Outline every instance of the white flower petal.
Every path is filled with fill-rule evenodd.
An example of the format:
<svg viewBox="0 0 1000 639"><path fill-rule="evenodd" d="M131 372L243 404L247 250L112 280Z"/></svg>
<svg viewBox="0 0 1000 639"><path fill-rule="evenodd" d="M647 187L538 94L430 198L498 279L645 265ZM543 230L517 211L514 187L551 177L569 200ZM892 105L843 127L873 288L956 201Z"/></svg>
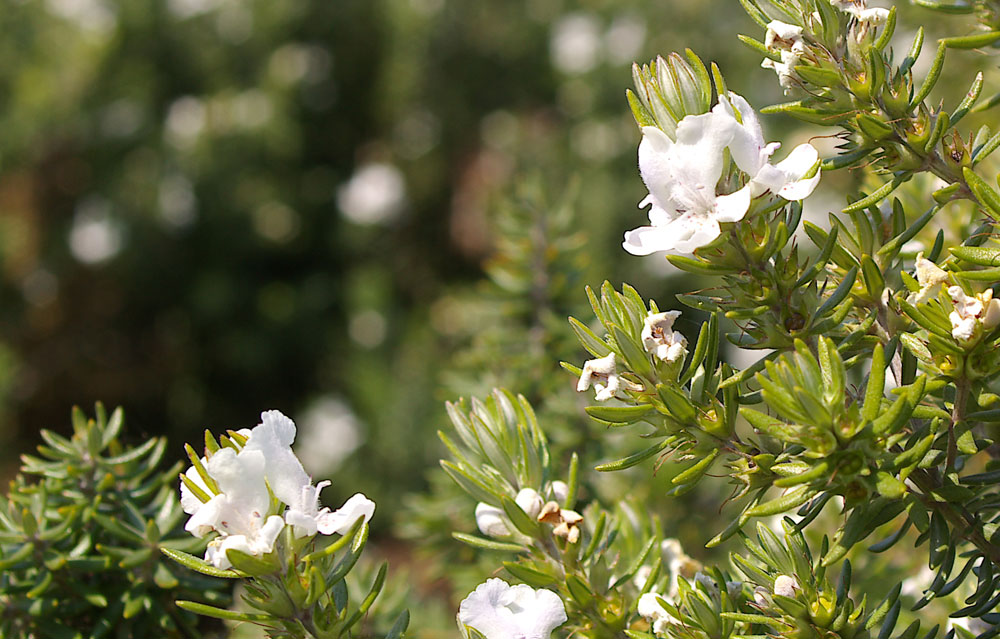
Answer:
<svg viewBox="0 0 1000 639"><path fill-rule="evenodd" d="M655 206L661 206L669 200L669 185L672 181L669 158L673 142L663 131L655 127L649 126L642 128L643 137L638 151L640 175L646 185Z"/></svg>
<svg viewBox="0 0 1000 639"><path fill-rule="evenodd" d="M507 608L513 612L515 620L526 639L540 639L547 638L555 628L568 620L562 600L556 593L546 589L533 589L529 586L522 584L511 587L502 597Z"/></svg>
<svg viewBox="0 0 1000 639"><path fill-rule="evenodd" d="M675 250L675 235L665 226L644 226L626 232L622 246L629 254L640 256L649 255L656 252Z"/></svg>
<svg viewBox="0 0 1000 639"><path fill-rule="evenodd" d="M718 221L714 217L698 216L686 214L673 222L668 228L675 232L673 249L683 253L692 253L697 249L710 243L720 235L721 231Z"/></svg>
<svg viewBox="0 0 1000 639"><path fill-rule="evenodd" d="M536 591L525 585L511 586L499 579L489 579L461 602L458 616L460 623L476 629L488 639L548 639L553 629L565 622L567 618L562 600L553 592L542 589Z"/></svg>
<svg viewBox="0 0 1000 639"><path fill-rule="evenodd" d="M180 502L185 513L193 515L203 506L204 502L191 491L186 484L182 481L180 487ZM211 497L212 492L208 487L195 467L191 466L185 473L185 476L199 488ZM206 462L206 458L202 457L201 462L203 466Z"/></svg>
<svg viewBox="0 0 1000 639"><path fill-rule="evenodd" d="M729 147L733 160L741 170L753 177L766 163L766 159L775 148L765 144L761 127L754 111L747 101L741 96L731 91L725 96L721 96L718 105L714 108L727 114L735 120L737 116L742 121L734 128L732 140Z"/></svg>
<svg viewBox="0 0 1000 639"><path fill-rule="evenodd" d="M803 31L802 27L775 20L768 23L765 38L765 46L770 49L775 45L775 41L778 40L789 42L795 42L801 40Z"/></svg>
<svg viewBox="0 0 1000 639"><path fill-rule="evenodd" d="M742 188L734 193L717 196L715 204L715 220L718 222L736 222L743 219L749 207L751 199L751 185L747 184Z"/></svg>
<svg viewBox="0 0 1000 639"><path fill-rule="evenodd" d="M803 144L798 146L783 160L774 165L765 164L756 175L752 178L753 182L788 200L801 200L811 194L820 179L820 172L808 179L802 179L816 164L819 159L818 152L811 144Z"/></svg>
<svg viewBox="0 0 1000 639"><path fill-rule="evenodd" d="M461 602L458 617L461 623L476 629L488 639L511 639L512 635L513 613L501 604L501 599L511 586L502 580L493 578L480 585Z"/></svg>
<svg viewBox="0 0 1000 639"><path fill-rule="evenodd" d="M319 532L327 535L335 532L342 535L348 532L357 519L363 517L365 522L369 522L375 510L375 503L362 494L358 493L349 498L337 511L321 514L317 521Z"/></svg>
<svg viewBox="0 0 1000 639"><path fill-rule="evenodd" d="M616 362L615 355L613 352L604 357L586 361L584 365L582 373L577 385L577 392L583 392L589 389L594 378L605 379L616 374Z"/></svg>
<svg viewBox="0 0 1000 639"><path fill-rule="evenodd" d="M192 514L185 525L185 530L197 537L203 537L217 528L221 519L221 513L225 507L227 501L225 496L221 495L216 495Z"/></svg>
<svg viewBox="0 0 1000 639"><path fill-rule="evenodd" d="M551 488L551 492L554 500L560 504L564 505L569 493L569 488L567 483L560 480L552 481Z"/></svg>
<svg viewBox="0 0 1000 639"><path fill-rule="evenodd" d="M794 598L796 596L795 591L799 588L799 584L794 576L780 575L775 578L773 591L775 595L778 595L790 598Z"/></svg>
<svg viewBox="0 0 1000 639"><path fill-rule="evenodd" d="M291 445L295 438L296 430L294 422L276 409L261 414L261 423L253 429L243 451L258 451L264 457L266 479L274 495L282 502L302 511L307 506L301 503L303 486L311 484L311 480L292 450Z"/></svg>

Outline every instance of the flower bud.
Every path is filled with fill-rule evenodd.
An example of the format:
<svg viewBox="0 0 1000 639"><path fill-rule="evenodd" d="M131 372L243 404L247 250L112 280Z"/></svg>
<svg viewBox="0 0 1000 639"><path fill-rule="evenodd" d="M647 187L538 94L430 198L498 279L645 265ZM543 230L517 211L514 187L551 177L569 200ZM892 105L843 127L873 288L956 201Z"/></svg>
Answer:
<svg viewBox="0 0 1000 639"><path fill-rule="evenodd" d="M686 59L677 53L671 53L665 58L659 57L648 65L633 65L633 77L637 93L645 114L653 117L657 126L673 140L678 122L688 115L698 115L708 112L711 106L712 88L703 63L692 51L686 51ZM695 72L694 67L699 67L699 72Z"/></svg>
<svg viewBox="0 0 1000 639"><path fill-rule="evenodd" d="M799 584L794 576L780 575L775 578L773 593L776 595L782 596L790 598L794 598L799 587Z"/></svg>
<svg viewBox="0 0 1000 639"><path fill-rule="evenodd" d="M490 537L505 537L511 534L510 530L507 525L506 517L502 510L481 502L477 504L475 512L477 526L482 533Z"/></svg>
<svg viewBox="0 0 1000 639"><path fill-rule="evenodd" d="M566 501L569 495L569 486L563 481L556 480L551 483L551 490L554 500L561 504L565 504Z"/></svg>
<svg viewBox="0 0 1000 639"><path fill-rule="evenodd" d="M544 505L544 501L537 491L531 488L524 488L516 495L515 502L529 517L536 518Z"/></svg>

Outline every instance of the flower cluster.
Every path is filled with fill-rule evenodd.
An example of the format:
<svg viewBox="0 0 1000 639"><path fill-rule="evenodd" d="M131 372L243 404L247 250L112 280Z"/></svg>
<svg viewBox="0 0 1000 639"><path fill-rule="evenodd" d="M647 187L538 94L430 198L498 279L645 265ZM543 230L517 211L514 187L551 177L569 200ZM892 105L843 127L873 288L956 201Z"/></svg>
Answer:
<svg viewBox="0 0 1000 639"><path fill-rule="evenodd" d="M948 292L952 299L954 310L948 315L952 326L952 335L960 344L967 345L976 341L979 337L1000 325L1000 299L994 299L992 289L988 289L982 293L970 296L959 286L948 287Z"/></svg>
<svg viewBox="0 0 1000 639"><path fill-rule="evenodd" d="M640 208L649 205L650 225L626 232L623 247L633 255L646 255L659 251L675 251L689 253L714 241L721 233L720 223L740 222L748 211L752 199L769 191L787 200L800 200L811 194L819 179L817 150L809 144L800 145L784 160L772 166L768 160L781 144L766 144L756 115L745 99L729 91L710 112L697 115L687 115L678 123L673 140L661 129L651 126L642 127L643 138L638 151L640 174L650 194L639 203ZM748 179L742 187L730 193L718 193L718 184L726 168L725 150Z"/></svg>
<svg viewBox="0 0 1000 639"><path fill-rule="evenodd" d="M568 485L561 481L553 481L545 492L549 498L547 502L538 491L531 488L524 488L519 491L514 501L521 510L530 517L538 521L555 525L554 534L565 538L573 544L579 539L579 530L576 525L582 520L582 516L572 510L562 509L559 503L564 503L568 495ZM475 515L477 526L484 535L496 538L508 537L514 534L514 528L502 509L480 501L476 506Z"/></svg>
<svg viewBox="0 0 1000 639"><path fill-rule="evenodd" d="M687 339L672 327L681 313L680 311L657 312L649 312L644 320L640 338L644 351L657 360L678 368L684 361L687 355ZM577 392L584 392L594 385L596 401L604 401L614 398L625 399L624 390L641 391L643 387L619 374L617 355L613 352L604 357L586 361L577 384Z"/></svg>
<svg viewBox="0 0 1000 639"><path fill-rule="evenodd" d="M487 639L548 639L552 631L567 620L564 604L556 593L543 589L536 590L526 585L511 586L502 580L493 578L480 585L465 599L461 602L458 617L460 626L468 626L478 631Z"/></svg>
<svg viewBox="0 0 1000 639"><path fill-rule="evenodd" d="M369 521L376 505L361 494L354 495L339 510L319 509L319 492L331 483L325 480L315 486L291 448L296 432L295 423L277 410L262 412L261 423L254 428L231 432L229 438L222 437L222 446L198 459L192 455L193 464L181 477L181 505L190 516L185 529L199 538L216 531L218 535L207 547L205 560L222 570L232 566L227 552L233 549L255 557L271 553L279 534L287 524L296 538L320 534L346 533L360 516Z"/></svg>

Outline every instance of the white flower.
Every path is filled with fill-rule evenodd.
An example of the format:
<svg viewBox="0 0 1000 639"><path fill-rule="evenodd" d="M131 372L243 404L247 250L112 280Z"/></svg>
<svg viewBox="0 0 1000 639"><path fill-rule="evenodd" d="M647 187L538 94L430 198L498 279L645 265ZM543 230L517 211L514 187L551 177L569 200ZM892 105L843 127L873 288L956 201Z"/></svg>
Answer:
<svg viewBox="0 0 1000 639"><path fill-rule="evenodd" d="M485 535L492 537L506 537L511 534L504 511L499 508L481 502L477 504L475 511L475 516L478 529Z"/></svg>
<svg viewBox="0 0 1000 639"><path fill-rule="evenodd" d="M319 492L331 483L327 480L314 485L291 447L296 435L295 423L276 409L261 414L261 423L251 430L243 451L259 451L265 462L264 472L268 485L275 496L288 506L285 516L285 522L292 526L296 537L312 536L318 532L325 535L336 533L345 534L359 516L368 522L375 511L375 504L360 493L353 495L339 510L331 512L329 508L319 509Z"/></svg>
<svg viewBox="0 0 1000 639"><path fill-rule="evenodd" d="M802 27L775 20L768 23L764 43L767 48L787 49L797 54L801 54L805 52L805 45L802 38Z"/></svg>
<svg viewBox="0 0 1000 639"><path fill-rule="evenodd" d="M781 58L780 62L767 58L760 64L764 68L772 68L778 76L780 85L787 91L796 85L798 79L794 72L794 68L798 63L802 55L806 53L806 47L802 37L803 29L798 26L774 20L768 24L764 43L767 49L777 51Z"/></svg>
<svg viewBox="0 0 1000 639"><path fill-rule="evenodd" d="M799 584L794 576L780 575L775 578L773 592L776 595L792 598L795 598L795 591L799 589Z"/></svg>
<svg viewBox="0 0 1000 639"><path fill-rule="evenodd" d="M549 501L543 507L536 520L554 525L553 534L566 539L570 543L577 543L580 538L580 531L579 524L583 521L583 517L575 511L567 509L562 509L556 501Z"/></svg>
<svg viewBox="0 0 1000 639"><path fill-rule="evenodd" d="M325 535L336 533L343 535L347 533L360 516L367 523L374 514L375 503L359 492L350 498L335 512L326 507L319 509L319 492L332 482L323 481L315 486L307 485L302 487L302 497L297 508L290 507L285 514L285 521L292 526L296 537L312 536L318 532Z"/></svg>
<svg viewBox="0 0 1000 639"><path fill-rule="evenodd" d="M728 97L720 95L720 104L716 107L741 122L736 128L730 148L733 159L739 168L751 177L750 186L752 195L756 196L769 191L787 200L802 200L811 194L820 180L819 170L810 178L803 177L811 171L819 159L817 151L810 143L799 145L782 161L774 165L769 163L770 156L780 147L780 143L765 143L762 130L753 110L744 98L732 92L728 92Z"/></svg>
<svg viewBox="0 0 1000 639"><path fill-rule="evenodd" d="M218 485L220 493L195 509L184 528L200 538L215 530L222 535L211 542L204 558L220 569L229 568L231 564L226 554L227 549L235 549L254 556L271 552L274 542L284 525L281 516L268 513L272 501L264 476L264 459L260 452L243 449L238 453L230 448L223 448L212 455L205 463L206 472Z"/></svg>
<svg viewBox="0 0 1000 639"><path fill-rule="evenodd" d="M670 624L677 621L660 602L660 598L669 602L669 598L652 591L642 595L639 600L637 606L637 610L638 614L650 622L654 634L658 635L665 634L666 630Z"/></svg>
<svg viewBox="0 0 1000 639"><path fill-rule="evenodd" d="M718 195L716 189L724 167L724 149L732 141L736 124L732 117L714 110L709 113L684 117L677 125L675 142L656 127L642 127L643 138L639 146L639 164L640 174L650 194L639 203L640 209L650 204L649 217L651 225L626 232L623 247L633 255L644 255L667 250L689 253L712 242L721 232L719 223L736 222L743 218L749 207L751 196L749 188L745 187L731 194Z"/></svg>
<svg viewBox="0 0 1000 639"><path fill-rule="evenodd" d="M1000 299L993 299L991 289L971 297L966 295L960 286L952 286L947 290L953 301L954 309L949 315L952 326L952 336L961 343L969 344L977 339L980 334L980 326L988 332L1000 324Z"/></svg>
<svg viewBox="0 0 1000 639"><path fill-rule="evenodd" d="M949 276L947 272L937 267L935 263L925 259L921 251L916 257L916 278L920 286L919 292L910 294L907 301L912 305L923 304L937 296L941 286L949 281Z"/></svg>
<svg viewBox="0 0 1000 639"><path fill-rule="evenodd" d="M596 401L605 401L614 397L625 388L636 390L642 388L624 379L617 374L616 354L612 352L607 356L585 362L583 370L577 386L577 392L587 391L593 383L596 391L595 397ZM595 380L603 380L605 384Z"/></svg>
<svg viewBox="0 0 1000 639"><path fill-rule="evenodd" d="M833 7L850 14L859 21L873 26L883 23L887 20L889 13L888 9L880 8L867 8L866 0L830 0Z"/></svg>
<svg viewBox="0 0 1000 639"><path fill-rule="evenodd" d="M559 596L553 592L543 589L535 590L525 584L512 586L499 579L489 579L461 602L458 617L460 623L475 629L489 639L548 639L553 629L565 622L567 617L563 603Z"/></svg>
<svg viewBox="0 0 1000 639"><path fill-rule="evenodd" d="M651 313L644 319L644 326L641 337L645 350L661 360L672 363L683 360L686 354L687 340L682 334L672 330L674 321L680 316L681 311L669 311L660 313Z"/></svg>
<svg viewBox="0 0 1000 639"><path fill-rule="evenodd" d="M481 502L476 505L475 516L478 529L485 535L491 537L508 537L513 533L505 512L500 508ZM528 516L533 518L537 517L543 508L544 502L540 494L532 488L524 488L516 495L515 502Z"/></svg>

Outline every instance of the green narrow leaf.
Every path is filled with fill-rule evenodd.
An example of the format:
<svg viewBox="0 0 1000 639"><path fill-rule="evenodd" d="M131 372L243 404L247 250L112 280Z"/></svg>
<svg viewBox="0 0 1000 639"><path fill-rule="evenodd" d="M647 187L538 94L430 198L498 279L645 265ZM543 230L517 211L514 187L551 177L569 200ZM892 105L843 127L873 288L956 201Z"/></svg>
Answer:
<svg viewBox="0 0 1000 639"><path fill-rule="evenodd" d="M239 612L215 607L191 601L179 600L175 604L180 608L201 615L225 620L251 622L266 622L272 620L269 615L263 614Z"/></svg>
<svg viewBox="0 0 1000 639"><path fill-rule="evenodd" d="M943 41L939 41L938 48L929 70L922 84L910 102L909 109L912 110L925 99L933 88L940 77L943 66L947 44Z"/></svg>
<svg viewBox="0 0 1000 639"><path fill-rule="evenodd" d="M856 211L860 211L864 209L877 204L890 195L899 185L908 180L911 176L907 174L905 175L897 176L867 196L850 204L841 211L844 213L850 213Z"/></svg>
<svg viewBox="0 0 1000 639"><path fill-rule="evenodd" d="M527 552L526 548L518 544L500 542L480 537L459 532L452 532L452 537L457 540L471 546L483 549L517 554Z"/></svg>
<svg viewBox="0 0 1000 639"><path fill-rule="evenodd" d="M1000 196L980 177L968 167L963 167L963 175L969 187L973 192L977 199L980 205L992 212L993 216L1000 216Z"/></svg>
<svg viewBox="0 0 1000 639"><path fill-rule="evenodd" d="M649 458L665 449L675 441L674 437L669 437L640 452L615 461L602 464L595 467L595 470L602 472L609 472L621 470L634 466Z"/></svg>
<svg viewBox="0 0 1000 639"><path fill-rule="evenodd" d="M886 361L884 347L879 342L874 348L870 371L861 412L862 418L868 421L873 421L878 415L884 393Z"/></svg>
<svg viewBox="0 0 1000 639"><path fill-rule="evenodd" d="M994 248L966 246L950 247L949 251L956 257L964 261L981 266L1000 266L1000 248Z"/></svg>
<svg viewBox="0 0 1000 639"><path fill-rule="evenodd" d="M964 36L957 36L944 38L939 41L941 45L948 48L961 49L974 49L984 47L994 43L1000 39L1000 31L993 31L989 32Z"/></svg>
<svg viewBox="0 0 1000 639"><path fill-rule="evenodd" d="M212 577L229 578L241 578L243 574L234 570L223 570L219 569L200 558L181 551L161 547L161 552L165 555L183 566L195 571Z"/></svg>

